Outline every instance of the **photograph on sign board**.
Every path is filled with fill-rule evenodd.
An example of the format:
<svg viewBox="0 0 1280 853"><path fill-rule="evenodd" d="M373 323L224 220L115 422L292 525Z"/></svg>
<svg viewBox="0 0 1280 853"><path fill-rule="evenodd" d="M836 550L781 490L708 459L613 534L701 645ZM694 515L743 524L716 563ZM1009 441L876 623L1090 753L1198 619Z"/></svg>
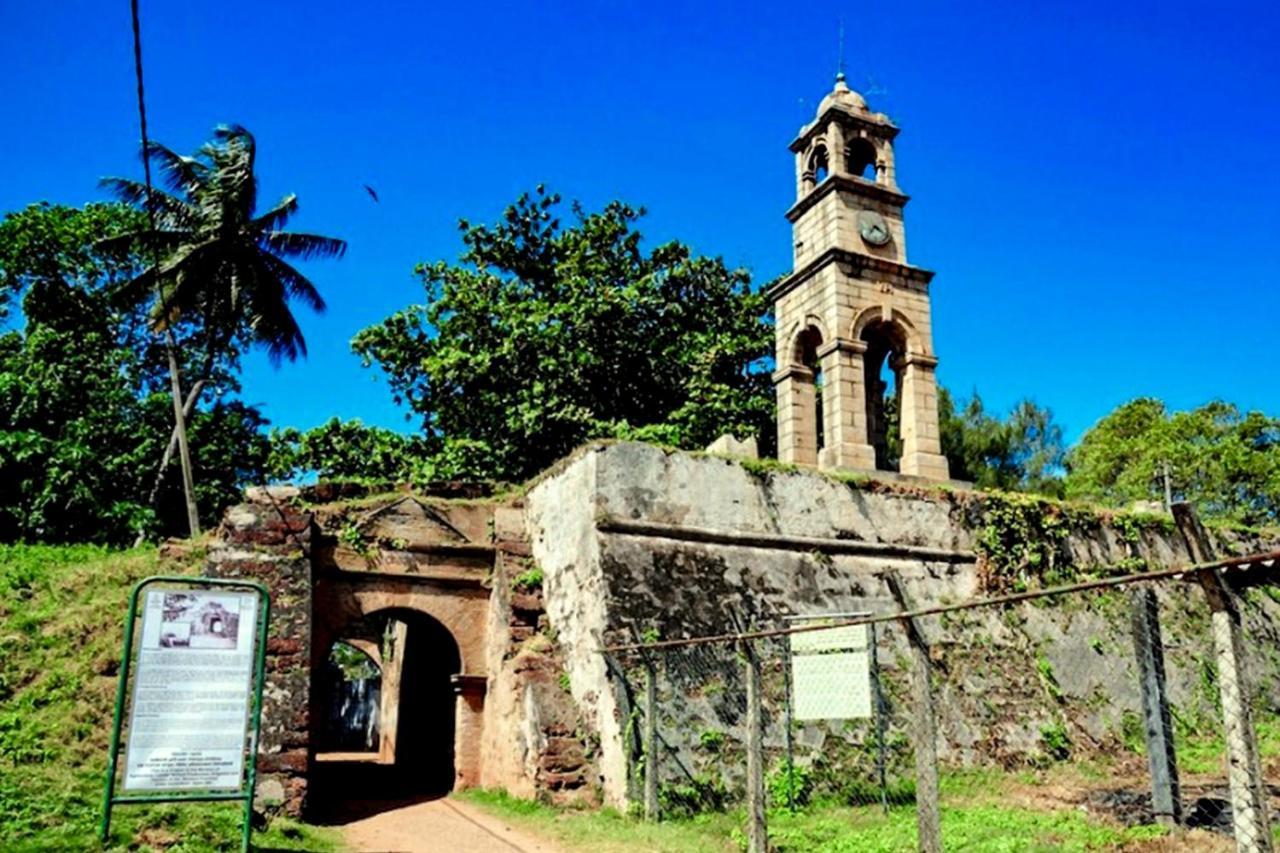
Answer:
<svg viewBox="0 0 1280 853"><path fill-rule="evenodd" d="M238 645L241 600L239 596L180 592L169 592L164 595L160 630L157 639L157 647L168 648L212 649L228 651L236 650Z"/></svg>

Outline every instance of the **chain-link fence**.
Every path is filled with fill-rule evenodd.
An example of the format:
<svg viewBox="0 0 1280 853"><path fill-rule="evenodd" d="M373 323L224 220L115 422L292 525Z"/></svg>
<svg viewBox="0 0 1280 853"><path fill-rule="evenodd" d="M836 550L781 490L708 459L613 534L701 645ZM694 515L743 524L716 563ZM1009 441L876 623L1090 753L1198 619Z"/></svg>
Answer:
<svg viewBox="0 0 1280 853"><path fill-rule="evenodd" d="M630 701L631 796L651 819L677 818L705 811L742 810L742 843L748 850L1035 849L1181 849L1270 851L1274 844L1271 816L1280 814L1280 589L1263 583L1280 565L1257 559L1085 583L961 604L914 605L892 573L887 576L891 598L867 599L858 610L772 617L725 614L725 634L686 640L646 636L637 625L635 641L604 649ZM1141 847L1157 836L1169 836L1174 847Z"/></svg>

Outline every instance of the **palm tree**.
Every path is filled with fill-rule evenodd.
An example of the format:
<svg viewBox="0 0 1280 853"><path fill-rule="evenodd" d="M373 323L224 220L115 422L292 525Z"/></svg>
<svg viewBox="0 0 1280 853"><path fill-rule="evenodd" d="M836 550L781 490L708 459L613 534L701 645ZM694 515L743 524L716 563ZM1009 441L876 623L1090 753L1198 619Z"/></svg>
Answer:
<svg viewBox="0 0 1280 853"><path fill-rule="evenodd" d="M100 183L123 201L154 212L156 228L106 240L145 247L156 261L122 287L122 296L133 305L155 298L150 311L151 328L171 339L173 328L181 321L198 329L203 340L204 368L182 402L176 358L169 361L175 403L175 427L150 496L154 502L183 426L219 357L245 346L263 346L274 365L306 355L306 343L290 306L294 299L321 313L326 305L314 284L289 261L341 257L347 248L344 240L281 230L298 208L297 196L289 194L264 213L258 214L254 138L243 126L221 126L195 156L186 157L152 141L143 153L156 166L166 191L126 178L106 178ZM189 509L194 510L193 486L186 486Z"/></svg>

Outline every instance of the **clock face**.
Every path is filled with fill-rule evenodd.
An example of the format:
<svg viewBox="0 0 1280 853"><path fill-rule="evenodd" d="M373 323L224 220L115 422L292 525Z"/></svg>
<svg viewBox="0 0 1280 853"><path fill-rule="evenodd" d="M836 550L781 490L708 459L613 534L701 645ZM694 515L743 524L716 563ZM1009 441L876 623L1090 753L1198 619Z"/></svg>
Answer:
<svg viewBox="0 0 1280 853"><path fill-rule="evenodd" d="M875 211L862 210L858 212L857 221L860 235L865 242L874 246L884 246L891 240L891 234L888 224L884 217Z"/></svg>

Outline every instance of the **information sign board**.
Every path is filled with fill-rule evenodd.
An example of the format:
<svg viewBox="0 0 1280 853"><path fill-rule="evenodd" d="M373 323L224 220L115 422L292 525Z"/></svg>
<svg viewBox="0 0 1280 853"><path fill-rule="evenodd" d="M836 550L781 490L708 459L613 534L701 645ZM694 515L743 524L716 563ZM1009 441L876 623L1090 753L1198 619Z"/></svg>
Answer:
<svg viewBox="0 0 1280 853"><path fill-rule="evenodd" d="M256 751L261 718L270 599L264 586L249 580L151 576L134 585L126 618L104 792L100 837L105 847L110 844L111 813L117 805L181 801L240 801L243 807L240 849L246 853L250 846L252 806L256 781ZM120 753L124 753L124 773L118 774Z"/></svg>
<svg viewBox="0 0 1280 853"><path fill-rule="evenodd" d="M237 790L243 785L244 753L253 684L255 637L259 596L255 591L231 592L197 589L157 589L148 591L142 604L141 640L137 658L132 703L129 710L128 737L123 788L128 791L154 790Z"/></svg>
<svg viewBox="0 0 1280 853"><path fill-rule="evenodd" d="M868 631L866 624L794 633L790 636L794 718L798 720L862 719L873 717Z"/></svg>

